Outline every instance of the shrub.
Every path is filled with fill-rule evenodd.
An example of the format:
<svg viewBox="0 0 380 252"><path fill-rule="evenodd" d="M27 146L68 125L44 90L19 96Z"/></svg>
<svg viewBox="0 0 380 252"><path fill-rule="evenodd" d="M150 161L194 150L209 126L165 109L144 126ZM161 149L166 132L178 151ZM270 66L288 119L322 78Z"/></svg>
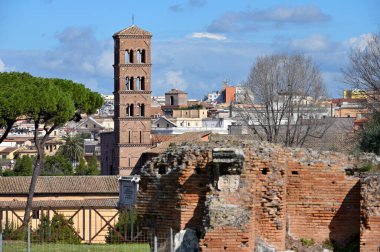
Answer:
<svg viewBox="0 0 380 252"><path fill-rule="evenodd" d="M314 245L315 245L315 241L313 239L301 238L301 241L300 239L302 246L306 247L310 247Z"/></svg>
<svg viewBox="0 0 380 252"><path fill-rule="evenodd" d="M327 239L323 241L322 246L322 247L327 249L335 251L334 250L336 249L333 242L329 239Z"/></svg>
<svg viewBox="0 0 380 252"><path fill-rule="evenodd" d="M118 221L115 225L116 232L113 228L108 227L108 233L105 238L106 238L106 243L114 243L123 242L122 236L127 238L127 240L131 240L131 231L130 233L131 227L131 216L130 212L127 212L127 217L124 210L119 213ZM138 231L137 230L137 216L136 211L134 211L132 216L134 225L134 229L133 236L136 236ZM124 228L127 227L127 229Z"/></svg>
<svg viewBox="0 0 380 252"><path fill-rule="evenodd" d="M63 214L56 214L49 222L46 216L43 216L43 221L34 232L37 240L41 239L41 234L45 241L55 243L63 243L76 244L80 244L81 240L76 233L73 225L73 221L65 218Z"/></svg>

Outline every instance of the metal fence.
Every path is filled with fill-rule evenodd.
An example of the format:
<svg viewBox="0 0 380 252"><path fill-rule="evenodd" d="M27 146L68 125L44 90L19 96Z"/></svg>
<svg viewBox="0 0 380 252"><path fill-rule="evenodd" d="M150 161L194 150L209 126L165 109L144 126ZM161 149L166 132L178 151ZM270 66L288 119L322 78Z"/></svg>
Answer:
<svg viewBox="0 0 380 252"><path fill-rule="evenodd" d="M86 208L82 207L75 209L57 209L49 207L45 208L33 209L30 221L27 225L23 225L23 210L10 208L0 209L0 252L23 251L31 252L58 251L137 251L152 251L159 252L174 251L174 231L170 229L163 233L158 233L153 229L141 228L134 209L96 208L90 207Z"/></svg>

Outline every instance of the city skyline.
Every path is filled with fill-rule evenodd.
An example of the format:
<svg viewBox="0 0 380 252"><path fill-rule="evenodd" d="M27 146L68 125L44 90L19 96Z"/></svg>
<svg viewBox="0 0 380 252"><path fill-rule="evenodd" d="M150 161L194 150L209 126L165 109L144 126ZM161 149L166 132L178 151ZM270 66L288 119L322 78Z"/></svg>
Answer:
<svg viewBox="0 0 380 252"><path fill-rule="evenodd" d="M84 84L88 87L101 93L108 94L113 93L113 43L112 36L115 32L134 24L152 33L152 95L162 95L173 87L189 92L189 97L201 99L207 93L221 88L223 80L228 79L233 86L245 80L256 57L276 53L301 53L312 57L320 68L330 95L334 97L341 96L343 88L349 88L341 83L340 69L345 66L350 48L363 45L369 33L379 31L380 18L376 13L380 4L375 1L345 1L343 6L341 2L295 1L213 1L199 0L154 2L150 1L88 1L29 0L25 1L0 1L2 19L0 23L0 71L25 71L37 76L67 78Z"/></svg>

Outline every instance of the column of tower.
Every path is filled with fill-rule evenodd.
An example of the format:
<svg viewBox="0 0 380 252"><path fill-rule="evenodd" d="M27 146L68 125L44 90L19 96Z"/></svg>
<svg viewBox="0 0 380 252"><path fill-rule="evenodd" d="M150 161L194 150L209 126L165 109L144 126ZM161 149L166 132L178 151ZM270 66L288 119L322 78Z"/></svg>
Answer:
<svg viewBox="0 0 380 252"><path fill-rule="evenodd" d="M151 101L151 33L144 30L134 25L133 25L113 35L114 41L114 86L115 108L114 125L115 129L115 144L113 152L113 173L124 175L128 175L139 168L142 164L141 156L144 150L152 146L150 137L151 127L150 115Z"/></svg>

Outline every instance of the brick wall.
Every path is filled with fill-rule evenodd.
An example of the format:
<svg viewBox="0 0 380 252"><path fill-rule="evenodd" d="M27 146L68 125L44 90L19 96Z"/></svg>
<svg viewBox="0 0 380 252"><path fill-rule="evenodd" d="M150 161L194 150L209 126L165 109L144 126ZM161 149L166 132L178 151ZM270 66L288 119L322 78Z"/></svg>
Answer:
<svg viewBox="0 0 380 252"><path fill-rule="evenodd" d="M155 227L157 232L168 232L169 228L178 231L187 228L191 228L199 232L202 228L203 215L208 183L208 177L206 168L209 152L203 150L193 153L190 148L183 148L179 150L172 150L165 154L153 159L153 162L149 162L141 174L140 189L138 199L139 203L137 207L138 213L146 226L151 227Z"/></svg>
<svg viewBox="0 0 380 252"><path fill-rule="evenodd" d="M360 251L368 252L373 251L379 251L380 247L380 175L369 175L361 179L361 216L362 220L361 224L360 247Z"/></svg>
<svg viewBox="0 0 380 252"><path fill-rule="evenodd" d="M203 251L251 251L260 246L282 250L286 249L287 236L296 241L302 238L312 239L319 243L328 240L334 241L340 246L360 231L360 182L357 177L346 176L345 169L351 169L355 163L344 155L331 152L317 152L312 150L283 148L279 146L266 143L240 143L244 150L245 155L242 173L237 176L219 174L219 181L215 182L215 163L212 163L212 148L217 147L228 147L226 143L219 141L217 143L189 144L172 148L149 163L142 170L138 212L145 221L145 225L155 226L157 230L165 231L171 227L176 231L187 228L195 229L200 238L199 245ZM366 237L370 237L380 226L377 217L371 217L369 222L373 227ZM223 175L226 181L232 181L231 188L219 187Z"/></svg>
<svg viewBox="0 0 380 252"><path fill-rule="evenodd" d="M352 236L359 233L360 227L360 188L358 178L346 176L343 168L351 166L345 155L331 153L325 154L313 151L306 153L302 150L296 153L297 157L288 162L287 177L287 218L289 229L289 233L292 237L312 239L320 243L327 239L337 242L339 246L344 243Z"/></svg>

